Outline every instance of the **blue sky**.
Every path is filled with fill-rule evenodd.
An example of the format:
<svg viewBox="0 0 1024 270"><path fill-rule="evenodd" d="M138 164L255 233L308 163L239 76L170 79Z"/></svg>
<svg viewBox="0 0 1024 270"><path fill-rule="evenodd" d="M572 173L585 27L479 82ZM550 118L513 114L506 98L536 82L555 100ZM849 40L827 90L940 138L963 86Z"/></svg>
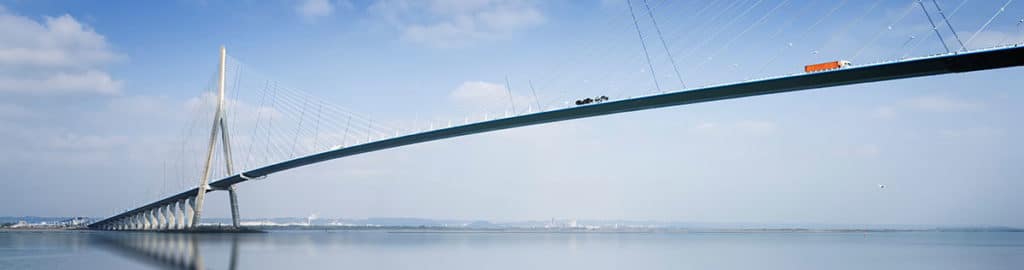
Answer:
<svg viewBox="0 0 1024 270"><path fill-rule="evenodd" d="M244 81L268 78L394 126L417 127L511 110L503 84L508 75L518 109L537 102L547 109L584 96L607 95L615 99L657 92L625 1L436 0L310 1L14 1L0 1L0 83L0 146L8 153L0 162L6 176L0 194L0 215L103 215L185 189L196 179L168 179L163 168L181 158L168 154L181 143L177 136L198 113L192 109L215 71L218 45L226 45L234 66L259 76L242 75ZM1009 69L833 88L664 109L516 129L401 148L313 166L240 186L243 216L413 217L514 220L559 218L636 219L712 222L1024 225L1014 209L1023 203L1015 191L1024 190L1019 124L1021 69ZM945 52L915 1L843 1L783 0L649 1L669 50L662 45L641 0L632 1L661 91L682 89L668 56L671 52L688 87L802 72L804 64L843 59L862 64ZM1021 26L1024 5L995 1L938 1L968 50L1024 42ZM946 43L955 51L960 46L930 3L926 3ZM228 215L224 195L214 193L209 212L216 216ZM254 90L243 90L238 111L258 103ZM238 141L246 141L247 120L238 119ZM526 90L529 81L537 87L537 99Z"/></svg>

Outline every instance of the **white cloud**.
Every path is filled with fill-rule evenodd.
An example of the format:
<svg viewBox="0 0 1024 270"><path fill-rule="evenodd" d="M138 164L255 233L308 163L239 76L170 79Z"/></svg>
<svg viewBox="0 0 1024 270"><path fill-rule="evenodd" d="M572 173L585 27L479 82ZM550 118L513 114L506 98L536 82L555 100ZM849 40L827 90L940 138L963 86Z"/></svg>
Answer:
<svg viewBox="0 0 1024 270"><path fill-rule="evenodd" d="M506 38L513 33L543 23L545 18L533 1L525 0L432 0L422 1L400 0L379 0L371 6L370 10L392 23L401 31L402 38L410 42L436 47L460 47L482 40L492 40Z"/></svg>
<svg viewBox="0 0 1024 270"><path fill-rule="evenodd" d="M328 0L301 0L295 8L296 12L306 20L311 22L319 18L331 15L335 9L335 4Z"/></svg>
<svg viewBox="0 0 1024 270"><path fill-rule="evenodd" d="M106 72L95 70L88 70L83 72L77 73L58 72L42 78L12 78L0 76L0 92L30 94L59 94L82 93L113 94L117 94L121 90L122 82L111 78Z"/></svg>
<svg viewBox="0 0 1024 270"><path fill-rule="evenodd" d="M104 37L87 26L83 25L70 15L64 15L57 17L44 17L42 22L10 13L6 9L0 8L0 38L0 68L0 92L24 94L64 94L73 93L116 94L121 90L122 82L111 77L109 73L103 70L103 66L119 59L118 55L111 50Z"/></svg>

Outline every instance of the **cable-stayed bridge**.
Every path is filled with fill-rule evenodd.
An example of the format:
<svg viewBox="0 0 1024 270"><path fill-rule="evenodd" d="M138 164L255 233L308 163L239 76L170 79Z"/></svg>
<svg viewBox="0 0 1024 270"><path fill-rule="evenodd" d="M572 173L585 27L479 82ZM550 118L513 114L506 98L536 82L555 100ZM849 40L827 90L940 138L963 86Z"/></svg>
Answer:
<svg viewBox="0 0 1024 270"><path fill-rule="evenodd" d="M674 91L664 91L658 82L645 36L633 10L635 1L628 1L633 25L636 29L656 93L607 101L545 109L533 93L537 110L530 109L526 112L516 112L511 90L507 85L512 112L500 117L485 116L479 121L466 120L436 127L405 129L393 128L343 109L310 101L302 94L266 83L261 101L265 98L274 103L279 98L283 109L289 110L297 124L293 134L271 129L275 122L267 121L262 127L258 121L253 127L253 134L264 136L267 156L263 165L246 164L246 169L236 171L233 154L245 150L251 155L241 160L251 164L254 143L259 137L250 136L248 148L232 150L232 137L228 132L228 121L235 110L228 110L230 98L226 51L222 48L218 73L215 80L216 92L213 125L204 151L205 157L198 186L93 223L88 227L103 230L193 230L199 227L206 194L213 191L229 191L234 228L240 225L235 185L276 173L331 160L409 145L499 130L613 114L714 101L805 90L957 73L990 70L1024 65L1024 47L1018 44L981 49L967 50L958 36L954 38L960 49L949 48L950 37L942 37L936 24L944 23L956 34L948 20L934 20L922 1L913 1L901 16L906 17L914 7L920 7L928 19L945 52L928 56L849 66L811 72L690 88L686 88L669 46L662 37L655 21L654 26L679 81L685 88ZM743 35L789 1L782 1L738 33ZM345 135L333 134L342 143L325 149L319 146L331 140L327 127L333 126ZM296 149L300 140L311 140L307 154L300 155ZM753 9L727 6L743 16ZM716 16L726 20L724 25L731 26L736 22L721 13ZM653 23L654 16L646 0L638 6L645 7ZM728 48L737 38L730 37L720 49ZM267 120L273 120L275 112L268 112ZM863 47L854 54L853 59L862 54ZM699 61L698 68L711 60ZM682 58L694 52L687 49ZM821 16L831 16L834 9ZM269 160L270 156L284 160ZM776 54L767 61L775 61ZM217 151L218 141L222 151ZM355 136L356 142L348 141ZM991 19L982 28L988 27ZM712 54L722 52L716 49Z"/></svg>

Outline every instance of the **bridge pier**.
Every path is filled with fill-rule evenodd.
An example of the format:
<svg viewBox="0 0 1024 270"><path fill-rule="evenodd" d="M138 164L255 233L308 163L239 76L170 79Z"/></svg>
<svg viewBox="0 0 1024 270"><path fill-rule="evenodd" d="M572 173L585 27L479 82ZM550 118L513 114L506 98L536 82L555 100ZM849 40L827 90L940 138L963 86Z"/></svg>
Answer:
<svg viewBox="0 0 1024 270"><path fill-rule="evenodd" d="M146 228L143 229L145 230L152 230L155 228L156 222L155 218L153 215L153 210L151 209L147 209L149 210L146 210L144 215L146 219Z"/></svg>
<svg viewBox="0 0 1024 270"><path fill-rule="evenodd" d="M142 229L142 225L141 220L139 214L135 214L131 216L132 224L132 230L140 230Z"/></svg>
<svg viewBox="0 0 1024 270"><path fill-rule="evenodd" d="M145 211L135 214L138 225L137 231L138 230L145 230L147 227L147 222L145 215Z"/></svg>
<svg viewBox="0 0 1024 270"><path fill-rule="evenodd" d="M169 204L162 207L166 210L164 212L166 217L165 218L167 221L166 229L168 230L172 230L176 229L176 222L174 209L172 208L173 204Z"/></svg>
<svg viewBox="0 0 1024 270"><path fill-rule="evenodd" d="M156 208L156 212L158 217L159 226L158 226L157 230L165 230L169 221L166 218L166 212L162 206Z"/></svg>
<svg viewBox="0 0 1024 270"><path fill-rule="evenodd" d="M162 207L157 207L152 211L154 211L154 215L156 219L157 223L155 227L155 230L163 230L165 226L166 222L162 209Z"/></svg>
<svg viewBox="0 0 1024 270"><path fill-rule="evenodd" d="M158 214L158 209L153 208L155 209L148 210L150 211L150 215L152 219L152 222L150 230L159 230L159 229L161 225L161 221Z"/></svg>
<svg viewBox="0 0 1024 270"><path fill-rule="evenodd" d="M187 209L188 223L186 223L186 228L189 229L193 229L198 225L198 221L196 220L195 219L196 201L195 197L189 197L187 200Z"/></svg>
<svg viewBox="0 0 1024 270"><path fill-rule="evenodd" d="M171 221L168 227L169 229L174 230L178 230L178 223L180 220L178 216L177 202L172 202L172 203L168 205L170 219Z"/></svg>
<svg viewBox="0 0 1024 270"><path fill-rule="evenodd" d="M163 212L165 216L166 223L164 227L165 230L170 230L175 229L174 227L175 223L174 214L170 204L160 207L165 210Z"/></svg>
<svg viewBox="0 0 1024 270"><path fill-rule="evenodd" d="M152 209L152 214L154 218L155 222L153 229L154 230L160 230L162 229L165 222L162 215L159 207Z"/></svg>
<svg viewBox="0 0 1024 270"><path fill-rule="evenodd" d="M235 184L228 187L230 203L232 218L232 224L235 229L240 228L240 218L238 208L237 198ZM225 141L226 143L226 138Z"/></svg>
<svg viewBox="0 0 1024 270"><path fill-rule="evenodd" d="M154 227L154 230L163 230L166 221L164 218L161 207L157 207L153 209L153 214L156 221L156 223Z"/></svg>
<svg viewBox="0 0 1024 270"><path fill-rule="evenodd" d="M173 225L174 221L173 217L173 213L171 212L170 205L164 205L166 206L161 206L162 212L164 216L165 223L163 227L164 230L169 230L173 229Z"/></svg>
<svg viewBox="0 0 1024 270"><path fill-rule="evenodd" d="M148 220L145 214L145 212L141 212L136 215L139 223L139 226L138 230L146 230L148 227Z"/></svg>
<svg viewBox="0 0 1024 270"><path fill-rule="evenodd" d="M176 220L175 229L179 230L183 230L184 228L184 214L183 214L185 210L184 207L184 200L179 200L175 202L174 201L173 205L175 208Z"/></svg>
<svg viewBox="0 0 1024 270"><path fill-rule="evenodd" d="M154 230L162 230L165 223L165 221L161 211L160 207L158 207L153 209L153 214L156 221L156 223L154 227Z"/></svg>

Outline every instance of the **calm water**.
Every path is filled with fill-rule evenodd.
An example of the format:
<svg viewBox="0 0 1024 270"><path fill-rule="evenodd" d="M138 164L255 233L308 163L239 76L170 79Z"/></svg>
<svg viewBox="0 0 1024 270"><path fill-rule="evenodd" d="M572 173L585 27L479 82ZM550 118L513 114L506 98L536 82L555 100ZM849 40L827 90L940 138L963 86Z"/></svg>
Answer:
<svg viewBox="0 0 1024 270"><path fill-rule="evenodd" d="M1024 269L1024 233L946 233L926 232L904 233L545 233L392 233L381 231L302 232L287 231L262 234L230 235L192 235L145 233L81 232L0 232L0 269L335 269L346 268L399 269L827 269Z"/></svg>

